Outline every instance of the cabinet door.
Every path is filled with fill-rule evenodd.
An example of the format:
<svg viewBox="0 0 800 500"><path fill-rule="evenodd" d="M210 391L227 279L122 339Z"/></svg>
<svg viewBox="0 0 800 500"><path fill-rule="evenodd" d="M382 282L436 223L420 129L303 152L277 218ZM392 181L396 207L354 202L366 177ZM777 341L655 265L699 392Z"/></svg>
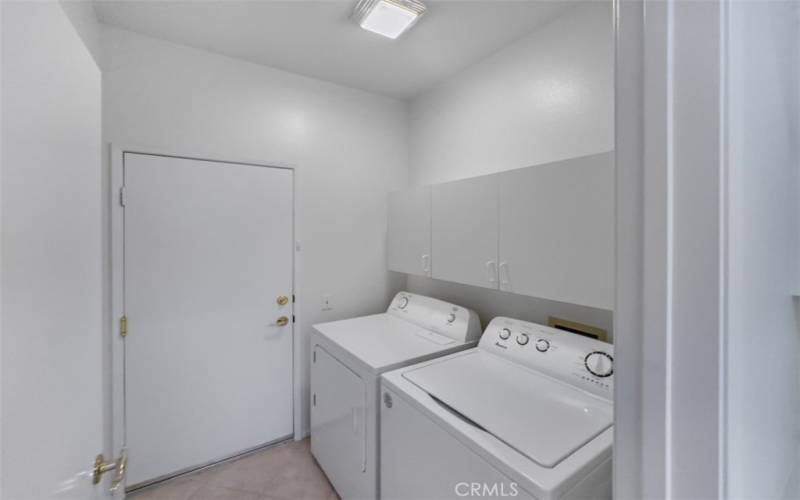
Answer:
<svg viewBox="0 0 800 500"><path fill-rule="evenodd" d="M433 268L432 276L437 279L490 288L497 288L498 200L498 175L489 175L432 186L432 234Z"/></svg>
<svg viewBox="0 0 800 500"><path fill-rule="evenodd" d="M417 275L429 276L431 267L431 190L429 186L398 192L390 193L388 201L388 269L394 271Z"/></svg>
<svg viewBox="0 0 800 500"><path fill-rule="evenodd" d="M500 289L511 292L604 309L613 309L614 273L614 188L613 153L604 153L507 172L500 174Z"/></svg>

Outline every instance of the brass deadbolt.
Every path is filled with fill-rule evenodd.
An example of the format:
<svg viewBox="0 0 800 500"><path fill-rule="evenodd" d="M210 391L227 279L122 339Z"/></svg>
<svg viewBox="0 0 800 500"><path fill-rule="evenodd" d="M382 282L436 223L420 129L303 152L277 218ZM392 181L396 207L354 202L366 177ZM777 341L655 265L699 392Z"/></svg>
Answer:
<svg viewBox="0 0 800 500"><path fill-rule="evenodd" d="M284 295L279 295L276 300L278 305L284 306L285 305L289 302L289 301L288 297Z"/></svg>

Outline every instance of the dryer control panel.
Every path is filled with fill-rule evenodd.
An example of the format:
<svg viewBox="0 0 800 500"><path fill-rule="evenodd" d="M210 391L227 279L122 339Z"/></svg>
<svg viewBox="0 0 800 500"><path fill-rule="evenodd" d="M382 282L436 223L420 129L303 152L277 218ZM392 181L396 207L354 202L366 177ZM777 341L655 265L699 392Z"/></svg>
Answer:
<svg viewBox="0 0 800 500"><path fill-rule="evenodd" d="M495 317L485 329L478 348L484 349L527 367L533 369L607 399L611 399L613 394L614 349L612 344L546 326L505 317Z"/></svg>
<svg viewBox="0 0 800 500"><path fill-rule="evenodd" d="M477 341L481 335L481 328L477 314L469 309L433 298L407 292L399 292L391 302L387 310L388 313L418 325L423 328L462 342Z"/></svg>

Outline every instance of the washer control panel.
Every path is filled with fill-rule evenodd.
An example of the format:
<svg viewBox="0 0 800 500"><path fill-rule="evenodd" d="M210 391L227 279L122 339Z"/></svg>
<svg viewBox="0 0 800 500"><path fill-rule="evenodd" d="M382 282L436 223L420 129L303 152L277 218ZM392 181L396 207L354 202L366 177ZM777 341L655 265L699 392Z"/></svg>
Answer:
<svg viewBox="0 0 800 500"><path fill-rule="evenodd" d="M600 351L595 351L586 355L584 361L586 369L593 375L604 378L613 375L613 357L606 352Z"/></svg>
<svg viewBox="0 0 800 500"><path fill-rule="evenodd" d="M405 310L407 308L410 301L410 296L406 295L403 295L399 296L396 302L396 307L401 310Z"/></svg>
<svg viewBox="0 0 800 500"><path fill-rule="evenodd" d="M609 399L613 396L614 351L612 344L546 326L505 317L496 317L489 323L480 341L479 348L485 349L528 367L581 388L599 396Z"/></svg>
<svg viewBox="0 0 800 500"><path fill-rule="evenodd" d="M548 339L541 338L537 340L535 345L537 350L538 351L543 353L548 351L550 347L550 343Z"/></svg>
<svg viewBox="0 0 800 500"><path fill-rule="evenodd" d="M391 302L387 310L388 313L418 325L425 329L462 342L474 342L478 340L481 334L480 322L476 313L466 308L426 296L405 292L399 292Z"/></svg>

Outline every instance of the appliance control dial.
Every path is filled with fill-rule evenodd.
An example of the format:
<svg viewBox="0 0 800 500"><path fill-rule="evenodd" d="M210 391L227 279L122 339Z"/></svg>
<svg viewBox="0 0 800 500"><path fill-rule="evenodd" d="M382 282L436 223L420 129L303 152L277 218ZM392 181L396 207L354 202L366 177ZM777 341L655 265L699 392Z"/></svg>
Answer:
<svg viewBox="0 0 800 500"><path fill-rule="evenodd" d="M446 319L447 323L452 323L454 322L456 318L456 314L454 313L449 313Z"/></svg>
<svg viewBox="0 0 800 500"><path fill-rule="evenodd" d="M536 342L536 349L540 352L547 352L550 347L550 343L548 340L544 339L538 339Z"/></svg>
<svg viewBox="0 0 800 500"><path fill-rule="evenodd" d="M504 340L505 340L509 339L511 335L511 331L507 328L502 328L499 333L499 337Z"/></svg>
<svg viewBox="0 0 800 500"><path fill-rule="evenodd" d="M407 306L409 302L409 298L404 296L400 298L398 302L398 307L401 309L405 309Z"/></svg>
<svg viewBox="0 0 800 500"><path fill-rule="evenodd" d="M613 357L605 352L599 351L595 351L586 355L584 361L586 369L592 374L598 377L607 377L613 374Z"/></svg>
<svg viewBox="0 0 800 500"><path fill-rule="evenodd" d="M516 338L517 343L524 346L524 345L528 344L529 340L529 335L525 333L520 333Z"/></svg>

